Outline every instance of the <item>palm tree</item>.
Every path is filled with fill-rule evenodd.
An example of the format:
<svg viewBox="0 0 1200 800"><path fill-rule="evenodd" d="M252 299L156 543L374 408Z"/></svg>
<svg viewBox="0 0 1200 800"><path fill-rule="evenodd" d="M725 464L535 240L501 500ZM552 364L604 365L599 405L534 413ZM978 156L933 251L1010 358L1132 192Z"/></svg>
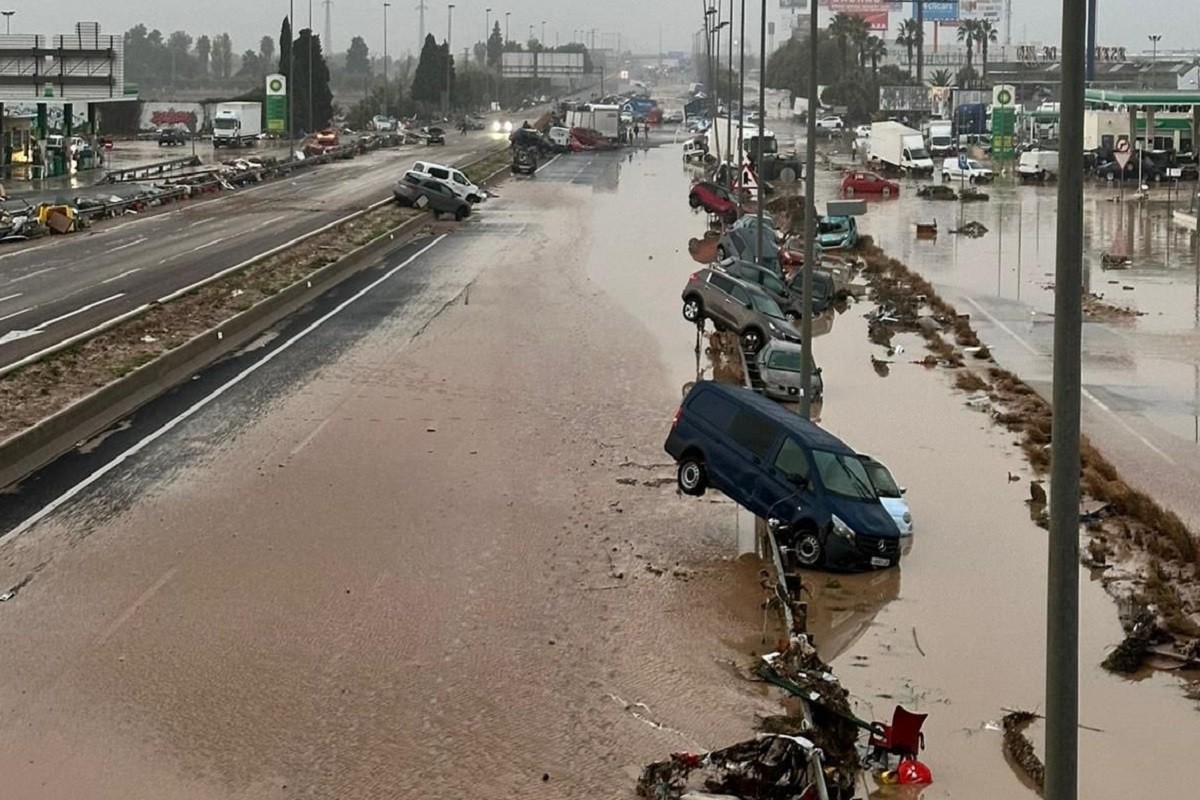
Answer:
<svg viewBox="0 0 1200 800"><path fill-rule="evenodd" d="M832 19L829 25L830 33L836 41L839 50L841 71L844 71L847 61L847 51L853 16L839 11Z"/></svg>
<svg viewBox="0 0 1200 800"><path fill-rule="evenodd" d="M866 51L867 40L871 35L870 28L865 18L852 14L848 27L849 39L855 46L858 52L858 65L861 71L865 71L867 58Z"/></svg>
<svg viewBox="0 0 1200 800"><path fill-rule="evenodd" d="M966 69L973 70L973 61L974 49L977 39L978 25L978 21L974 20L962 20L959 24L957 35L958 41L965 43L966 53Z"/></svg>
<svg viewBox="0 0 1200 800"><path fill-rule="evenodd" d="M914 19L904 19L900 25L896 39L896 45L906 47L907 61L910 75L913 67L913 62L914 50L918 43L920 32L919 27Z"/></svg>
<svg viewBox="0 0 1200 800"><path fill-rule="evenodd" d="M872 79L874 83L878 84L878 73L879 61L887 57L888 53L888 47L885 41L879 37L872 35L867 38L864 52L871 63L872 71Z"/></svg>
<svg viewBox="0 0 1200 800"><path fill-rule="evenodd" d="M987 19L977 21L976 26L976 39L981 47L981 69L983 81L986 81L987 75L987 68L989 48L989 42L993 43L998 41L998 31L992 23Z"/></svg>
<svg viewBox="0 0 1200 800"><path fill-rule="evenodd" d="M931 86L940 87L948 87L953 85L953 75L950 69L942 68L936 70L930 74L928 81Z"/></svg>

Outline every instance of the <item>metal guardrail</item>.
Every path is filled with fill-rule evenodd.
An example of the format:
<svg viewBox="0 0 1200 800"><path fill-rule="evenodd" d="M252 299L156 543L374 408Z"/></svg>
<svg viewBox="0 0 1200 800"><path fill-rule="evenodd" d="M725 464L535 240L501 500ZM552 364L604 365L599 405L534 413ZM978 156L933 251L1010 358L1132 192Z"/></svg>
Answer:
<svg viewBox="0 0 1200 800"><path fill-rule="evenodd" d="M108 171L101 183L115 183L128 181L151 180L164 177L182 167L195 167L203 164L198 155L191 155L158 162L121 169Z"/></svg>

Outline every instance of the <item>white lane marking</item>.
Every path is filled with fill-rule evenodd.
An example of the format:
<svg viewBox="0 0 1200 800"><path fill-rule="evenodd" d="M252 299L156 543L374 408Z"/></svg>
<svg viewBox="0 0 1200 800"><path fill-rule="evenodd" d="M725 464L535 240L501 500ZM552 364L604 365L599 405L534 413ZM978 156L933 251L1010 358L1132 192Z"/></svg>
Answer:
<svg viewBox="0 0 1200 800"><path fill-rule="evenodd" d="M187 228L191 228L217 221L214 217L209 219L204 219L193 222L188 225L187 224Z"/></svg>
<svg viewBox="0 0 1200 800"><path fill-rule="evenodd" d="M287 219L289 215L282 215L261 223L261 227L266 227L271 225L282 220Z"/></svg>
<svg viewBox="0 0 1200 800"><path fill-rule="evenodd" d="M990 321L1006 333L1031 354L1036 356L1040 356L1044 355L989 312L987 311L974 300L972 298L964 296L964 299L972 305Z"/></svg>
<svg viewBox="0 0 1200 800"><path fill-rule="evenodd" d="M101 281L101 284L105 284L113 282L132 274L141 271L141 268L132 268L117 275Z"/></svg>
<svg viewBox="0 0 1200 800"><path fill-rule="evenodd" d="M51 245L55 240L51 240L50 242L32 247L22 248L6 254L0 255L0 260L22 255L39 250Z"/></svg>
<svg viewBox="0 0 1200 800"><path fill-rule="evenodd" d="M534 173L539 172L552 164L558 160L562 155L561 153L555 155L552 159L536 169Z"/></svg>
<svg viewBox="0 0 1200 800"><path fill-rule="evenodd" d="M1082 395L1108 415L1120 426L1154 453L1172 465L1176 463L1174 459L1139 433L1120 415L1100 400L1096 396L1086 389L1081 389ZM1044 355L1035 349L1009 328L984 309L971 298L963 296L966 300L993 323L1035 356Z"/></svg>
<svg viewBox="0 0 1200 800"><path fill-rule="evenodd" d="M0 297L0 302L5 302L9 300L15 299L22 296L22 293L16 293L4 297Z"/></svg>
<svg viewBox="0 0 1200 800"><path fill-rule="evenodd" d="M27 308L14 312L0 318L0 322L26 313L32 310L34 307L27 307Z"/></svg>
<svg viewBox="0 0 1200 800"><path fill-rule="evenodd" d="M226 240L231 237L219 237L206 243L186 251L179 255L188 255L218 244Z"/></svg>
<svg viewBox="0 0 1200 800"><path fill-rule="evenodd" d="M25 532L129 459L183 423L251 375L299 342L349 306L369 293L444 240L448 234L442 234L416 253L375 280L254 363L244 369L228 381L153 432L149 434L28 518L11 530L8 535L15 537Z"/></svg>
<svg viewBox="0 0 1200 800"><path fill-rule="evenodd" d="M1145 437L1139 433L1120 416L1086 389L1081 389L1083 396L1109 415L1123 428L1131 435L1172 466L1177 462L1165 452L1156 446Z"/></svg>
<svg viewBox="0 0 1200 800"><path fill-rule="evenodd" d="M311 443L330 422L332 418L327 418L323 421L289 452L289 457L294 457Z"/></svg>
<svg viewBox="0 0 1200 800"><path fill-rule="evenodd" d="M110 252L115 252L129 248L145 242L147 241L147 237L140 237L127 243L110 249Z"/></svg>
<svg viewBox="0 0 1200 800"><path fill-rule="evenodd" d="M122 292L106 298L89 304L63 315L41 323L36 326L33 330L40 331L49 326L85 312L94 308L125 296L125 293Z"/></svg>
<svg viewBox="0 0 1200 800"><path fill-rule="evenodd" d="M172 567L128 607L98 638L95 643L94 647L102 647L108 640L119 629L144 605L173 578L178 571L179 567Z"/></svg>
<svg viewBox="0 0 1200 800"><path fill-rule="evenodd" d="M56 267L48 267L43 269L34 271L13 279L9 281L7 285L11 285L48 272L53 271Z"/></svg>

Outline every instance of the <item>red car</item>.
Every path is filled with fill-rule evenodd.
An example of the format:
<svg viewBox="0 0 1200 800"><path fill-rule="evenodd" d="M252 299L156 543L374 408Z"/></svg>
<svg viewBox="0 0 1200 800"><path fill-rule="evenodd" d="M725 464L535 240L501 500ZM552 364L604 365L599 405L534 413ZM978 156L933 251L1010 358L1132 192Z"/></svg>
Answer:
<svg viewBox="0 0 1200 800"><path fill-rule="evenodd" d="M886 197L898 194L900 190L899 184L884 178L872 172L851 172L846 175L842 182L842 193L847 196L858 194L879 194Z"/></svg>
<svg viewBox="0 0 1200 800"><path fill-rule="evenodd" d="M695 183L689 194L689 203L692 208L702 208L710 214L718 215L725 220L731 222L737 219L739 212L739 204L732 194L726 189L718 184L706 181Z"/></svg>

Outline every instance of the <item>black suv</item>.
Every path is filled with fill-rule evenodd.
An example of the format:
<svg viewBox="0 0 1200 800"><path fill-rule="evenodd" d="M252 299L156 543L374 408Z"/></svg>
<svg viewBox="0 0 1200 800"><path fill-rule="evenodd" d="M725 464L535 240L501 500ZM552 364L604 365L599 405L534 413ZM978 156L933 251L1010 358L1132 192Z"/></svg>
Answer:
<svg viewBox="0 0 1200 800"><path fill-rule="evenodd" d="M187 137L184 131L173 128L159 130L158 139L158 146L165 146L184 145L187 141Z"/></svg>

